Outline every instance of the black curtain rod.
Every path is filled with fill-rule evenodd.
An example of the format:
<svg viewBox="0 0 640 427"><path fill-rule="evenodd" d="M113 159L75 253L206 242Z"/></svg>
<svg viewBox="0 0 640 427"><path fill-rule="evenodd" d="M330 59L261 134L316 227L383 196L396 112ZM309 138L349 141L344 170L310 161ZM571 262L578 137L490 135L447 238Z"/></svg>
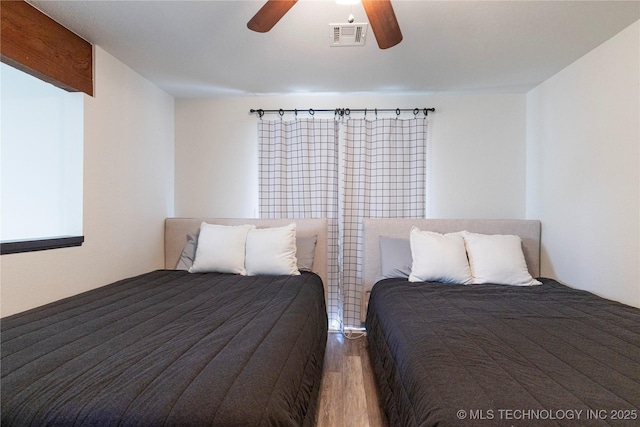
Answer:
<svg viewBox="0 0 640 427"><path fill-rule="evenodd" d="M335 116L348 117L353 112L357 112L367 114L368 112L372 112L377 116L377 112L394 112L399 116L403 112L411 111L417 117L421 112L425 116L427 116L429 112L435 112L435 108L425 108L421 109L417 108L411 109L402 109L398 108L394 109L359 109L337 108L335 109L320 109L316 110L312 109L305 110L291 109L286 110L284 109L273 110L255 109L250 109L251 114L257 114L261 119L265 114L272 113L278 113L281 117L286 113L293 113L297 116L298 112L303 113L307 113L312 116L317 112L333 112Z"/></svg>

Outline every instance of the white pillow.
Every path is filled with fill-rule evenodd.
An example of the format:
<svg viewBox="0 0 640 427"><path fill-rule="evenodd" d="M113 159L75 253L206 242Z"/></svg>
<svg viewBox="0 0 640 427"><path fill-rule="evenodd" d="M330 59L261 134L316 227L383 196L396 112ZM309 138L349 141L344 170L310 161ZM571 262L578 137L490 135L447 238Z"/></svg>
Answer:
<svg viewBox="0 0 640 427"><path fill-rule="evenodd" d="M412 257L412 266L409 281L413 282L424 281L434 281L446 283L468 284L472 282L471 272L467 258L463 237L460 233L441 234L428 231L422 231L414 226L410 232L410 242Z"/></svg>
<svg viewBox="0 0 640 427"><path fill-rule="evenodd" d="M248 275L300 275L297 265L296 250L296 224L292 223L287 226L281 227L258 229L254 229L249 232L247 236L246 247L246 267Z"/></svg>
<svg viewBox="0 0 640 427"><path fill-rule="evenodd" d="M519 286L528 286L542 284L530 276L524 256L520 237L515 235L489 235L473 233L464 231L463 235L470 263L474 284L481 284L486 283Z"/></svg>
<svg viewBox="0 0 640 427"><path fill-rule="evenodd" d="M203 223L201 225L196 251L195 260L189 270L191 273L214 272L229 273L246 275L245 264L245 245L248 232L256 227L252 225L227 226Z"/></svg>

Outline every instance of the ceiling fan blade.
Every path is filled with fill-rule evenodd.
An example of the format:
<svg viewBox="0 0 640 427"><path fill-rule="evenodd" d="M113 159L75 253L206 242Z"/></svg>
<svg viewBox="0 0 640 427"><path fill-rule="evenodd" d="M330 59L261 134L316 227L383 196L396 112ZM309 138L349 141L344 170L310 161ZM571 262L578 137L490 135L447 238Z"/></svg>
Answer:
<svg viewBox="0 0 640 427"><path fill-rule="evenodd" d="M268 0L266 4L257 12L247 24L247 27L252 30L258 32L268 32L287 12L298 0Z"/></svg>
<svg viewBox="0 0 640 427"><path fill-rule="evenodd" d="M380 49L386 49L396 45L402 41L403 37L390 0L361 0Z"/></svg>

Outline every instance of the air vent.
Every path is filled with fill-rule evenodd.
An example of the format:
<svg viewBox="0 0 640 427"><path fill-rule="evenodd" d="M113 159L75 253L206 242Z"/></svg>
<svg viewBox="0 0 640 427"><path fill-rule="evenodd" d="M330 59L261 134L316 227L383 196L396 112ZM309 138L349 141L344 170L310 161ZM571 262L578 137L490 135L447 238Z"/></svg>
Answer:
<svg viewBox="0 0 640 427"><path fill-rule="evenodd" d="M366 35L368 28L368 23L352 23L350 24L329 24L330 32L330 46L338 47L345 46L363 46L365 43Z"/></svg>

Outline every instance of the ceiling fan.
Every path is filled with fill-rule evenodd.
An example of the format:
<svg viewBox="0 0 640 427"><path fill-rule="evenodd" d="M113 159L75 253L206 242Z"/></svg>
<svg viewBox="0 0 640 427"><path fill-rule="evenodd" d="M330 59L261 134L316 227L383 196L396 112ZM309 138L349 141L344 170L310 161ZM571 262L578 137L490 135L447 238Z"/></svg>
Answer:
<svg viewBox="0 0 640 427"><path fill-rule="evenodd" d="M361 0L370 24L380 49L387 49L401 42L403 37L390 0ZM252 30L258 32L268 32L289 10L298 0L268 0L264 6L256 13L248 23L247 27Z"/></svg>

